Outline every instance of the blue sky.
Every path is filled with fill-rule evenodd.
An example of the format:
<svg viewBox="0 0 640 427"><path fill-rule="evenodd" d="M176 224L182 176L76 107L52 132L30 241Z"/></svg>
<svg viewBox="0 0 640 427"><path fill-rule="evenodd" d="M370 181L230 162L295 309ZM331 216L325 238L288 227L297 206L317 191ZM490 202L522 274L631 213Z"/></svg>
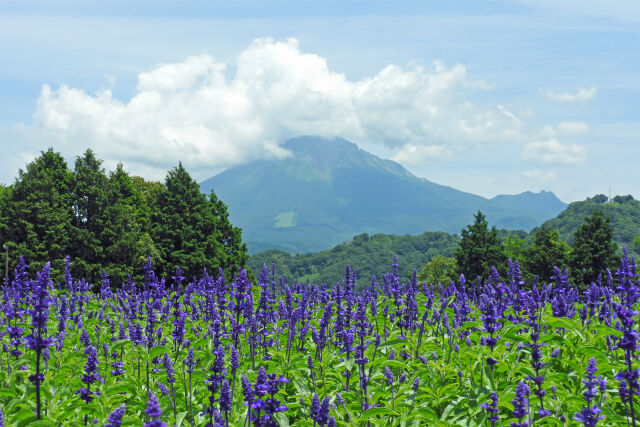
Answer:
<svg viewBox="0 0 640 427"><path fill-rule="evenodd" d="M112 168L119 161L132 173L158 180L181 159L197 179L205 179L226 167L264 157L288 156L279 145L286 138L302 134L346 137L375 154L397 160L420 177L485 196L543 189L554 191L563 201L575 201L599 193L631 194L640 199L640 146L640 7L636 1L437 1L433 2L373 1L172 2L166 1L0 1L0 182L11 183L21 166L51 145L71 162L89 146Z"/></svg>

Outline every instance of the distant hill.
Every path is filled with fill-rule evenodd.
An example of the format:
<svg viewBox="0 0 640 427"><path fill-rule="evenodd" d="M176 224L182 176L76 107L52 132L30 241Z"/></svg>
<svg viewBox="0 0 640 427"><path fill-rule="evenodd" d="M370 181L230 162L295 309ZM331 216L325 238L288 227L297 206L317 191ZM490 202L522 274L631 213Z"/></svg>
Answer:
<svg viewBox="0 0 640 427"><path fill-rule="evenodd" d="M640 259L640 251L635 245L633 241L635 237L640 236L640 201L631 199L627 196L623 197L619 196L613 198L610 203L604 195L598 195L583 201L573 202L555 218L545 221L549 226L559 231L562 238L572 246L574 232L582 223L585 217L589 215L596 209L602 210L611 220L614 239L620 246L626 246L630 253Z"/></svg>
<svg viewBox="0 0 640 427"><path fill-rule="evenodd" d="M276 263L276 272L278 276L284 274L291 281L295 280L313 283L325 283L331 286L345 278L345 269L347 264L357 270L358 283L360 286L370 284L372 275L376 275L380 284L383 280L382 274L390 272L394 254L398 257L400 276L406 278L415 268L419 272L425 264L437 255L452 256L458 241L458 236L442 232L427 232L416 236L407 235L403 236L379 234L371 236L365 233L353 237L351 241L340 244L331 249L309 254L295 255L276 249L267 250L251 256L246 265L259 277L263 263L271 270L272 263Z"/></svg>
<svg viewBox="0 0 640 427"><path fill-rule="evenodd" d="M293 154L288 158L277 160L264 160L234 167L200 183L202 191L206 193L213 189L219 197L228 204L231 222L242 228L244 239L252 253L272 248L294 253L312 252L329 248L360 233L419 234L426 230L457 233L473 220L473 214L481 209L491 224L500 228L529 230L561 212L567 206L551 192L525 193L488 199L416 177L398 163L383 159L359 149L356 145L342 138L328 139L305 136L288 140L283 146Z"/></svg>

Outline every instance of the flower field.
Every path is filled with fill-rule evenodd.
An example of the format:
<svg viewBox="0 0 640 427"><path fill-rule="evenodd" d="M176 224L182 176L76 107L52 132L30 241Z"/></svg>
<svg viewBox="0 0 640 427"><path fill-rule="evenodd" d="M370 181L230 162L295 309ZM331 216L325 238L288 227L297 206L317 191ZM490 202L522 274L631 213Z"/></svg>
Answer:
<svg viewBox="0 0 640 427"><path fill-rule="evenodd" d="M557 269L553 283L523 283L517 263L510 263L509 272L495 272L485 282L460 280L448 285L427 284L401 278L394 260L389 274L363 282L348 266L343 283L330 287L286 282L265 267L256 284L243 272L230 279L219 273L187 281L178 270L173 277L157 278L149 261L142 282L111 286L106 276L95 286L68 274L60 284L51 280L48 264L41 272L30 272L25 262L19 263L11 280L2 287L0 375L0 405L4 425L96 425L331 426L622 425L635 425L638 414L639 375L637 358L639 282L634 261L623 257L618 270L587 286L575 287L566 273Z"/></svg>

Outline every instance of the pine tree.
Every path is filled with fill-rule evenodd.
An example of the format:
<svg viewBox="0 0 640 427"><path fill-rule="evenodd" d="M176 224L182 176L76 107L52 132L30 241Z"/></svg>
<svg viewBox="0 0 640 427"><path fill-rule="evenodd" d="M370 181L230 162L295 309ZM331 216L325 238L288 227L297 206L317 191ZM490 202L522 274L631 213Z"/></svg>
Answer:
<svg viewBox="0 0 640 427"><path fill-rule="evenodd" d="M465 276L469 280L474 280L478 276L484 279L488 277L491 271L492 266L496 267L499 271L503 270L506 264L506 258L503 252L502 244L495 227L488 229L488 222L480 210L474 216L474 224L468 225L466 229L461 229L461 238L459 245L454 254L459 269Z"/></svg>
<svg viewBox="0 0 640 427"><path fill-rule="evenodd" d="M62 155L51 148L27 165L26 171L20 170L19 175L9 193L6 210L7 220L6 237L13 264L22 255L34 271L38 271L47 261L51 261L54 273L62 271L64 258L68 255L71 248L72 222L73 215L71 198L72 176Z"/></svg>
<svg viewBox="0 0 640 427"><path fill-rule="evenodd" d="M71 255L73 262L73 272L76 277L85 277L92 282L99 278L104 258L104 247L99 239L104 226L103 219L104 210L107 206L107 199L106 195L108 179L102 166L102 161L96 158L90 149L85 152L83 156L76 159L72 182L71 201L73 208L73 215L72 222L74 229L72 240Z"/></svg>
<svg viewBox="0 0 640 427"><path fill-rule="evenodd" d="M571 249L567 243L562 240L558 231L553 229L548 224L544 224L533 233L533 243L525 251L525 256L523 260L523 270L532 275L537 275L542 281L548 281L555 274L554 267L555 266L561 269L568 267L571 253Z"/></svg>
<svg viewBox="0 0 640 427"><path fill-rule="evenodd" d="M150 207L143 193L135 186L137 181L143 178L133 178L123 169L122 164L118 164L115 171L111 172L108 179L105 195L106 203L100 219L102 226L99 238L104 249L102 265L110 275L112 283L118 284L126 280L127 276L141 271L149 255L160 265L162 260L156 247L150 236ZM162 183L156 183L162 188Z"/></svg>
<svg viewBox="0 0 640 427"><path fill-rule="evenodd" d="M158 194L156 203L152 216L153 223L151 236L157 245L164 263L164 274L171 274L179 265L186 274L200 274L204 268L211 272L216 272L220 267L232 273L243 267L246 260L246 246L242 244L240 230L229 223L226 208L213 194L209 200L200 191L199 185L190 176L180 163L178 166L169 172L165 181L165 189Z"/></svg>
<svg viewBox="0 0 640 427"><path fill-rule="evenodd" d="M618 258L616 254L617 246L613 240L613 230L610 223L610 218L604 214L601 210L596 210L590 215L586 217L583 223L575 232L574 237L573 253L570 264L572 275L576 284L580 287L584 287L597 280L598 275L604 274L607 268L613 270L617 267Z"/></svg>

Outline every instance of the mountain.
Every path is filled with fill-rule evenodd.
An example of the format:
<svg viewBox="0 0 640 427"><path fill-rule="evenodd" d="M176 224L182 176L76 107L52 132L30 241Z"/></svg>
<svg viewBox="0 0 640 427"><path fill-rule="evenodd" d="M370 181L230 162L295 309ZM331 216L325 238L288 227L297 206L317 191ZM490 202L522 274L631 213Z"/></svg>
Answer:
<svg viewBox="0 0 640 427"><path fill-rule="evenodd" d="M473 220L473 214L481 209L491 224L499 228L522 229L528 230L557 215L566 205L550 192L525 193L488 199L416 177L398 163L383 159L359 149L356 145L342 138L329 139L307 136L287 140L284 146L293 155L280 160L262 160L228 169L215 176L200 183L201 190L207 193L212 190L228 204L231 222L242 228L244 239L252 253L271 248L300 253L324 250L361 233L418 234L426 231L441 231L457 233Z"/></svg>
<svg viewBox="0 0 640 427"><path fill-rule="evenodd" d="M556 217L545 222L551 227L559 231L561 237L571 245L573 244L575 230L583 223L585 217L591 214L597 209L601 210L610 218L613 231L613 239L620 247L624 246L629 250L629 254L640 258L640 248L634 244L634 238L640 236L640 201L635 200L630 196L617 196L608 201L605 195L597 195L584 201L573 202L562 212Z"/></svg>

